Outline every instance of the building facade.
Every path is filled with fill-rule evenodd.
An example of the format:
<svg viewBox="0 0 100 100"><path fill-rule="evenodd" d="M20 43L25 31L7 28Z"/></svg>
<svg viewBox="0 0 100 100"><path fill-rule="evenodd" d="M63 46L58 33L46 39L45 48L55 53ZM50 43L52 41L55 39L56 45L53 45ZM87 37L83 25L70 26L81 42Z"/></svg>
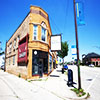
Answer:
<svg viewBox="0 0 100 100"><path fill-rule="evenodd" d="M96 66L100 66L100 55L99 55L95 53L90 53L86 55L82 58L82 62L86 65L94 64L92 65Z"/></svg>
<svg viewBox="0 0 100 100"><path fill-rule="evenodd" d="M48 15L44 10L39 7L33 6L31 6L30 9L30 11L23 21L19 26L15 32L7 42L6 45L6 58L5 62L6 70L7 72L12 73L16 75L21 75L21 77L26 78L36 78L46 76L52 71L55 66L56 56L56 52L51 52L50 47L50 37L52 34L49 21Z"/></svg>

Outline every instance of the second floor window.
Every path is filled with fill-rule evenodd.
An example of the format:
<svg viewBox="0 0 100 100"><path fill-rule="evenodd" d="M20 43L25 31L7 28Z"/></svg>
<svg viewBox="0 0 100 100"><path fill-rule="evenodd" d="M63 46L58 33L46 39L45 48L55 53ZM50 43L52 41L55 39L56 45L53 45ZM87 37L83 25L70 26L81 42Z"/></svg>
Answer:
<svg viewBox="0 0 100 100"><path fill-rule="evenodd" d="M42 41L46 41L46 29L42 27L42 34L41 39Z"/></svg>
<svg viewBox="0 0 100 100"><path fill-rule="evenodd" d="M12 43L10 43L9 50L10 53L12 48Z"/></svg>
<svg viewBox="0 0 100 100"><path fill-rule="evenodd" d="M20 35L18 35L17 39L18 43L20 39Z"/></svg>
<svg viewBox="0 0 100 100"><path fill-rule="evenodd" d="M14 43L13 47L15 50L16 44L16 39L14 39Z"/></svg>
<svg viewBox="0 0 100 100"><path fill-rule="evenodd" d="M34 25L33 30L33 40L37 40L37 25Z"/></svg>

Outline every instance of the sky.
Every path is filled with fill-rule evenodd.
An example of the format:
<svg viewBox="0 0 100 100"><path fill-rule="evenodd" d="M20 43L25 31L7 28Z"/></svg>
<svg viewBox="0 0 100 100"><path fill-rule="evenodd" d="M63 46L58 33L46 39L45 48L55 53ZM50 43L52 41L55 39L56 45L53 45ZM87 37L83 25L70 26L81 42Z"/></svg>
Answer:
<svg viewBox="0 0 100 100"><path fill-rule="evenodd" d="M45 10L48 13L51 27L52 33L53 34L62 34L62 42L67 41L69 46L69 50L68 55L65 59L67 61L71 61L72 59L71 49L71 45L75 45L76 44L75 35L75 30L74 17L73 0L0 0L0 41L2 42L0 46L3 48L3 52L5 49L5 45L7 40L9 40L9 39L18 27L30 10L30 6L33 5L38 6ZM83 2L84 6L84 15L85 25L80 26L79 25L77 29L78 31L79 51L80 59L82 58L82 54L87 54L93 52L100 54L100 10L100 0L76 0L76 2L79 1Z"/></svg>

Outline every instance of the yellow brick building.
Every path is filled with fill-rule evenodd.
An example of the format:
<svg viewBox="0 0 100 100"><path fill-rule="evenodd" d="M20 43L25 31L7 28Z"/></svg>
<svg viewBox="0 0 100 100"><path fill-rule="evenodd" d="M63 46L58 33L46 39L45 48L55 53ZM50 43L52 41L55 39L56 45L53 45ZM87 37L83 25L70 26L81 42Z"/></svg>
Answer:
<svg viewBox="0 0 100 100"><path fill-rule="evenodd" d="M48 15L44 10L39 7L33 6L31 6L30 9L30 11L23 21L19 26L15 32L7 42L6 45L6 62L5 60L6 71L13 74L18 75L20 74L22 78L36 78L46 76L52 71L55 66L56 54L55 52L51 52L50 47L50 38L52 34L49 21Z"/></svg>

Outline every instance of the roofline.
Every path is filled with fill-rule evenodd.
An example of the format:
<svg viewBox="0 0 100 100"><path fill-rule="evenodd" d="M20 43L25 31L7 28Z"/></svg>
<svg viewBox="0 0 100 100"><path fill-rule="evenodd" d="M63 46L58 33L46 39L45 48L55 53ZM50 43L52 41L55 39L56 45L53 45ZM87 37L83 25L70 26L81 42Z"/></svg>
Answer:
<svg viewBox="0 0 100 100"><path fill-rule="evenodd" d="M48 15L48 13L43 9L39 6L35 6L31 5L30 7L36 7L42 10Z"/></svg>
<svg viewBox="0 0 100 100"><path fill-rule="evenodd" d="M12 38L15 33L19 28L25 20L30 13L30 11L25 17L21 23L17 28L13 34L11 36L7 42L8 43L11 38Z"/></svg>

